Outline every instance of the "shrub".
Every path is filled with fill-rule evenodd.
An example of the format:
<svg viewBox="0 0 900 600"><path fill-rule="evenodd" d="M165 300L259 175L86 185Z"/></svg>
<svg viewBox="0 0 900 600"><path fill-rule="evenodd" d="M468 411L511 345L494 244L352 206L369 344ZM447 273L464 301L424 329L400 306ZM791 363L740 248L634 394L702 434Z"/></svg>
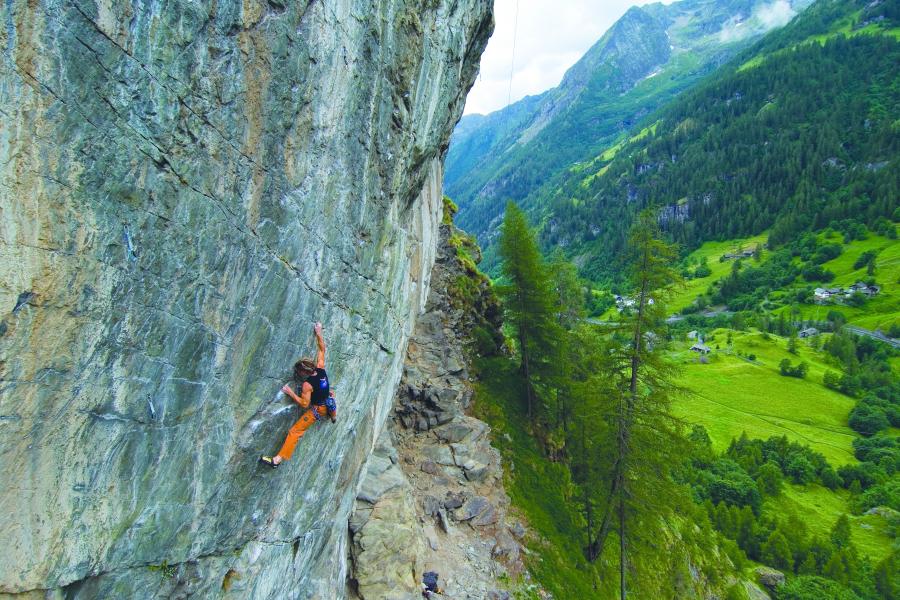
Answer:
<svg viewBox="0 0 900 600"><path fill-rule="evenodd" d="M881 435L868 438L857 438L853 440L854 456L861 462L878 462L885 457L890 457L896 459L900 459L900 442L898 442L898 438L884 435Z"/></svg>
<svg viewBox="0 0 900 600"><path fill-rule="evenodd" d="M757 470L757 485L760 492L770 496L778 496L781 492L783 476L780 467L776 464L772 462L766 462Z"/></svg>
<svg viewBox="0 0 900 600"><path fill-rule="evenodd" d="M785 466L785 474L791 477L792 481L797 484L806 484L815 480L816 473L815 468L809 460L800 453L794 455L790 458Z"/></svg>
<svg viewBox="0 0 900 600"><path fill-rule="evenodd" d="M696 268L693 274L694 278L704 278L709 276L712 272L710 268L706 264L702 264Z"/></svg>
<svg viewBox="0 0 900 600"><path fill-rule="evenodd" d="M840 386L841 375L837 373L830 371L826 371L823 376L823 385L829 389L838 390Z"/></svg>
<svg viewBox="0 0 900 600"><path fill-rule="evenodd" d="M843 487L850 489L855 484L862 490L872 486L882 481L887 477L884 471L871 463L853 465L843 465L838 468L837 472L843 483Z"/></svg>
<svg viewBox="0 0 900 600"><path fill-rule="evenodd" d="M867 436L871 436L883 430L888 428L890 424L884 411L879 407L860 402L851 411L849 417L849 426L862 435Z"/></svg>
<svg viewBox="0 0 900 600"><path fill-rule="evenodd" d="M866 295L860 292L855 292L847 297L845 301L847 305L855 307L859 307L866 303L867 297Z"/></svg>
<svg viewBox="0 0 900 600"><path fill-rule="evenodd" d="M804 379L808 371L808 365L804 362L800 362L797 366L793 366L789 359L785 358L779 363L780 375Z"/></svg>
<svg viewBox="0 0 900 600"><path fill-rule="evenodd" d="M812 260L815 264L820 264L835 259L842 253L843 249L840 244L830 243L819 246L815 254L813 255Z"/></svg>
<svg viewBox="0 0 900 600"><path fill-rule="evenodd" d="M814 576L802 576L791 579L779 591L778 600L861 600L855 593L836 582L822 577Z"/></svg>
<svg viewBox="0 0 900 600"><path fill-rule="evenodd" d="M880 506L886 506L896 511L900 511L900 479L894 478L881 484L875 485L864 491L859 498L858 503L856 507L860 512L864 512L872 508Z"/></svg>
<svg viewBox="0 0 900 600"><path fill-rule="evenodd" d="M870 250L861 254L854 263L853 268L856 269L860 269L867 266L870 262L874 262L876 255L876 251Z"/></svg>
<svg viewBox="0 0 900 600"><path fill-rule="evenodd" d="M718 459L712 466L712 477L706 486L706 492L714 504L718 504L723 501L731 505L744 506L749 506L755 511L759 509L761 502L761 498L755 481L734 461L727 459Z"/></svg>
<svg viewBox="0 0 900 600"><path fill-rule="evenodd" d="M821 265L816 264L816 265L811 264L806 266L801 270L801 274L807 281L814 282L830 282L835 278L835 274L832 272L822 268Z"/></svg>
<svg viewBox="0 0 900 600"><path fill-rule="evenodd" d="M822 483L827 489L834 490L841 486L842 481L838 474L831 466L822 469L819 476Z"/></svg>

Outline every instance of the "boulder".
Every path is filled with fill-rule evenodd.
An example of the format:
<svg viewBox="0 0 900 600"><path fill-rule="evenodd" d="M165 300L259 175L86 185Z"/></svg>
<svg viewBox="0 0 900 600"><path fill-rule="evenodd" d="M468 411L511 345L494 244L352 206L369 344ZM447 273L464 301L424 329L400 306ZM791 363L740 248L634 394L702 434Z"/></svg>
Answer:
<svg viewBox="0 0 900 600"><path fill-rule="evenodd" d="M444 507L449 510L453 510L462 506L465 502L467 498L465 494L461 492L456 492L448 491L443 502Z"/></svg>
<svg viewBox="0 0 900 600"><path fill-rule="evenodd" d="M455 466L455 461L452 452L448 446L442 444L440 445L428 446L424 448L423 453L431 460L439 465L450 466Z"/></svg>
<svg viewBox="0 0 900 600"><path fill-rule="evenodd" d="M482 496L476 496L465 502L465 504L454 512L454 518L459 521L465 521L470 520L481 515L490 508L493 508L488 499Z"/></svg>
<svg viewBox="0 0 900 600"><path fill-rule="evenodd" d="M434 432L438 439L445 443L452 444L460 442L473 433L474 429L471 425L463 421L453 421L448 424L435 429Z"/></svg>
<svg viewBox="0 0 900 600"><path fill-rule="evenodd" d="M778 588L779 588L785 584L785 574L775 569L764 566L759 566L754 571L760 584L765 588L772 592L776 592Z"/></svg>
<svg viewBox="0 0 900 600"><path fill-rule="evenodd" d="M496 541L492 549L492 555L496 557L502 557L514 561L518 559L519 555L519 544L507 531L501 531L496 537Z"/></svg>
<svg viewBox="0 0 900 600"><path fill-rule="evenodd" d="M426 495L423 501L424 514L431 517L437 516L441 509L441 504L440 500L430 495Z"/></svg>
<svg viewBox="0 0 900 600"><path fill-rule="evenodd" d="M509 528L509 530L516 538L521 539L525 536L526 530L522 523L515 521Z"/></svg>
<svg viewBox="0 0 900 600"><path fill-rule="evenodd" d="M480 526L478 527L496 524L499 519L499 514L496 508L490 503L485 510L470 520L471 525Z"/></svg>

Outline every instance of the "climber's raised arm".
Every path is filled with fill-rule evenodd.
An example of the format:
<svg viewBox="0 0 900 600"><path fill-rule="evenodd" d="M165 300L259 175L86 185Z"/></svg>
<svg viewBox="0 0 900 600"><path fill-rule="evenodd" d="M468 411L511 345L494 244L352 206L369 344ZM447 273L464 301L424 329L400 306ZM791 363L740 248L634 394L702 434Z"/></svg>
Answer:
<svg viewBox="0 0 900 600"><path fill-rule="evenodd" d="M322 324L318 321L314 327L314 331L318 348L317 355L317 362L316 366L319 368L325 368L325 355L326 347L322 332Z"/></svg>

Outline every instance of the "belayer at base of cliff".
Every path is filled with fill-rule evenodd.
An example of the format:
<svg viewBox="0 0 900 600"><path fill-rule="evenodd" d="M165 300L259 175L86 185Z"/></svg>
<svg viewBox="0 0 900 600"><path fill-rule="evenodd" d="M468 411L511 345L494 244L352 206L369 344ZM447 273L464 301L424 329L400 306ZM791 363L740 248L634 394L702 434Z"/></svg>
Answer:
<svg viewBox="0 0 900 600"><path fill-rule="evenodd" d="M295 393L288 383L281 390L301 407L302 414L291 428L281 448L275 456L261 456L260 461L274 468L291 457L296 445L310 426L314 423L328 416L332 423L336 423L336 403L325 368L325 352L326 348L322 332L322 324L317 322L314 327L315 336L318 349L315 362L309 358L302 358L294 364L294 380L300 383L300 394Z"/></svg>

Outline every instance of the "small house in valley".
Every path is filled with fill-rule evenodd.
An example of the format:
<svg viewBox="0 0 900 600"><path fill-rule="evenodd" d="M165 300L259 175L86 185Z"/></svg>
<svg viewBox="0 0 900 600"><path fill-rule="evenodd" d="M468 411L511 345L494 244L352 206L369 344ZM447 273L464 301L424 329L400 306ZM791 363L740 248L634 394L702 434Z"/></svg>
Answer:
<svg viewBox="0 0 900 600"><path fill-rule="evenodd" d="M711 348L703 342L699 342L691 346L690 350L699 353L697 354L705 355L711 353Z"/></svg>
<svg viewBox="0 0 900 600"><path fill-rule="evenodd" d="M819 331L813 327L809 327L798 332L798 338L806 338L813 337L819 334Z"/></svg>

